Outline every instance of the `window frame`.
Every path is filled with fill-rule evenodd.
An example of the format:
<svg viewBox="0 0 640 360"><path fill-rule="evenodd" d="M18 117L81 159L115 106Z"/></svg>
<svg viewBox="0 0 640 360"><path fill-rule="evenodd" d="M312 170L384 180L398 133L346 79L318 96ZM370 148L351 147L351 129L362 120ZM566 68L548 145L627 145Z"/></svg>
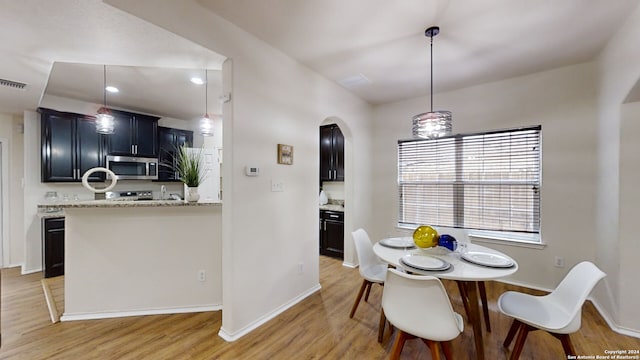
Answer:
<svg viewBox="0 0 640 360"><path fill-rule="evenodd" d="M431 226L464 229L471 233L481 234L480 238L489 238L500 241L511 240L521 243L542 244L541 238L542 146L542 125L459 134L433 139L411 139L398 141L397 155L398 217L397 226L401 228L414 228L419 225L412 221L428 223L427 219L420 219L420 214L412 214L414 218L407 221L403 213L407 207L411 207L411 201L404 198L405 190L409 189L408 185L414 187L418 184L426 189L431 186L433 192L439 194L438 186L452 186L450 202L453 208L453 218L452 223L432 223ZM481 137L482 149L492 140L486 140L482 136L491 135L503 136L509 139L509 144L526 144L528 140L517 143L518 139L513 141L509 137L533 132L532 136L538 147L531 157L534 171L531 179L520 181L512 179L491 184L494 180L472 181L464 179L464 160L462 156L464 140L476 137ZM475 227L464 223L464 215L467 211L464 206L464 190L474 186L484 189L490 188L490 184L494 186L504 186L516 188L520 185L520 191L526 194L523 198L531 197L531 204L527 203L526 214L531 217L530 223L526 222L526 229L508 228L502 229ZM414 144L418 147L431 142L435 143L432 147L424 146L419 151L436 151L439 145L445 150L449 145L453 150L449 149L438 163L453 162L454 174L453 180L437 181L422 180L416 181L409 181L402 176L408 173L403 171L403 159L411 158L410 150L404 149L409 155L402 156L403 146ZM516 172L509 170L516 162L515 157L510 154L504 157L507 167L507 171L510 175ZM428 196L417 194L411 197L415 204L419 204L422 196L423 202ZM515 210L507 204L510 222L519 218L510 214ZM431 155L427 154L423 159L416 155L418 159L427 160ZM515 195L510 194L508 198L513 200ZM525 154L529 157L525 149L520 154ZM484 202L484 195L480 195ZM502 218L496 217L496 221Z"/></svg>

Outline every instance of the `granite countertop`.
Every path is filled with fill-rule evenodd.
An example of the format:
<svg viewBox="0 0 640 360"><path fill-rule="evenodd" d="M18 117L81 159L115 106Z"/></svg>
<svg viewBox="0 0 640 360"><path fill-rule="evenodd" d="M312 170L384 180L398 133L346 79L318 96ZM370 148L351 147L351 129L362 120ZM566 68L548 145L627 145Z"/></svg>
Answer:
<svg viewBox="0 0 640 360"><path fill-rule="evenodd" d="M45 204L39 204L38 207L40 209L53 207L62 209L67 208L103 208L126 207L172 207L195 206L218 206L222 204L222 202L201 203L195 202L188 202L181 200L87 200L85 201L76 201L60 202ZM43 216L54 213L43 212L38 215Z"/></svg>
<svg viewBox="0 0 640 360"><path fill-rule="evenodd" d="M320 210L326 210L335 211L344 212L344 206L339 204L324 204L326 205L321 205L319 206Z"/></svg>

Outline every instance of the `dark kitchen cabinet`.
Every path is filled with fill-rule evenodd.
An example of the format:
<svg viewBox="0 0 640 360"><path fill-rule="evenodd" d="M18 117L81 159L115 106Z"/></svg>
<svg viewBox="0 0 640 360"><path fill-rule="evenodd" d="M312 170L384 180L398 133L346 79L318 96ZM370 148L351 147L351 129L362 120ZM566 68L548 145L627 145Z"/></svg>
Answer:
<svg viewBox="0 0 640 360"><path fill-rule="evenodd" d="M42 166L41 177L41 182L76 182L81 181L82 175L91 168L105 165L105 137L95 132L95 118L79 114L60 112L48 109L40 108L41 120L41 146L42 150L41 161ZM104 181L104 173L95 173L88 179L92 181Z"/></svg>
<svg viewBox="0 0 640 360"><path fill-rule="evenodd" d="M178 148L185 145L189 146L193 146L193 131L158 126L158 135L159 153L158 151L159 162L158 181L179 181L173 169L175 165L174 161L175 157L175 153Z"/></svg>
<svg viewBox="0 0 640 360"><path fill-rule="evenodd" d="M320 126L320 181L344 181L344 137L339 127L335 124Z"/></svg>
<svg viewBox="0 0 640 360"><path fill-rule="evenodd" d="M44 277L46 278L64 275L64 257L65 253L64 249L65 243L65 221L64 217L56 217L52 218L44 218L42 228L43 236L43 261Z"/></svg>
<svg viewBox="0 0 640 360"><path fill-rule="evenodd" d="M114 134L107 135L108 143L108 154L112 155L150 157L154 158L158 156L158 138L157 127L158 117L115 110L111 110L114 117Z"/></svg>
<svg viewBox="0 0 640 360"><path fill-rule="evenodd" d="M320 254L342 259L344 258L344 212L325 210L320 210Z"/></svg>

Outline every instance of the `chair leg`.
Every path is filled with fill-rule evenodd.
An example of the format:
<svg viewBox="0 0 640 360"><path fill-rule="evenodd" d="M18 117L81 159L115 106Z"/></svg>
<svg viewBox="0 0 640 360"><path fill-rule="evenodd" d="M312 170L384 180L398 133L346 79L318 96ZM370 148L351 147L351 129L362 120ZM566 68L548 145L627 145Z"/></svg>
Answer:
<svg viewBox="0 0 640 360"><path fill-rule="evenodd" d="M510 345L518 330L521 323L521 322L516 319L514 319L506 337L503 343L503 347L508 348Z"/></svg>
<svg viewBox="0 0 640 360"><path fill-rule="evenodd" d="M426 339L422 339L425 344L429 347L431 352L431 356L433 360L441 360L439 344L438 343L431 340Z"/></svg>
<svg viewBox="0 0 640 360"><path fill-rule="evenodd" d="M533 329L531 326L521 323L519 327L519 330L515 345L512 354L511 352L510 360L517 360L522 352L525 341L528 334Z"/></svg>
<svg viewBox="0 0 640 360"><path fill-rule="evenodd" d="M367 302L369 297L370 292L373 284L372 282L368 282L368 285L366 291L365 298L365 302Z"/></svg>
<svg viewBox="0 0 640 360"><path fill-rule="evenodd" d="M399 330L397 335L393 346L391 351L390 358L391 360L395 360L399 359L405 342L408 336L408 334L403 331Z"/></svg>
<svg viewBox="0 0 640 360"><path fill-rule="evenodd" d="M569 355L575 356L576 352L570 339L569 334L552 334L556 337L561 341L565 354L569 359Z"/></svg>
<svg viewBox="0 0 640 360"><path fill-rule="evenodd" d="M361 299L366 287L367 287L367 284L370 283L368 280L363 280L363 282L361 286L356 299L349 316L350 318L354 318L353 317Z"/></svg>
<svg viewBox="0 0 640 360"><path fill-rule="evenodd" d="M381 343L382 343L384 332L386 321L386 317L382 308L381 311L379 324L378 335L378 342Z"/></svg>
<svg viewBox="0 0 640 360"><path fill-rule="evenodd" d="M453 360L454 359L451 346L449 341L445 341L440 343L441 345L446 359L451 360Z"/></svg>
<svg viewBox="0 0 640 360"><path fill-rule="evenodd" d="M491 332L490 320L489 313L487 297L485 285L485 281L478 281L477 283L483 309L483 313L484 317L486 330L487 332Z"/></svg>

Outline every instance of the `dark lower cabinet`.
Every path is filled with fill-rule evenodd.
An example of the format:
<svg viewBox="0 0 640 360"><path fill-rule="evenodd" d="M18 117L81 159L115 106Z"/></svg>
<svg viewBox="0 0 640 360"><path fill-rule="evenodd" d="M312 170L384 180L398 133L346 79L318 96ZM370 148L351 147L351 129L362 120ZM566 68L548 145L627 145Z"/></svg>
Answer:
<svg viewBox="0 0 640 360"><path fill-rule="evenodd" d="M320 254L342 259L344 258L344 213L339 211L321 210L320 213Z"/></svg>
<svg viewBox="0 0 640 360"><path fill-rule="evenodd" d="M53 218L47 218L43 219L43 224L42 228L43 236L43 261L44 277L46 278L64 275L64 264L65 252L64 248L65 242L65 221L64 217L57 217Z"/></svg>

